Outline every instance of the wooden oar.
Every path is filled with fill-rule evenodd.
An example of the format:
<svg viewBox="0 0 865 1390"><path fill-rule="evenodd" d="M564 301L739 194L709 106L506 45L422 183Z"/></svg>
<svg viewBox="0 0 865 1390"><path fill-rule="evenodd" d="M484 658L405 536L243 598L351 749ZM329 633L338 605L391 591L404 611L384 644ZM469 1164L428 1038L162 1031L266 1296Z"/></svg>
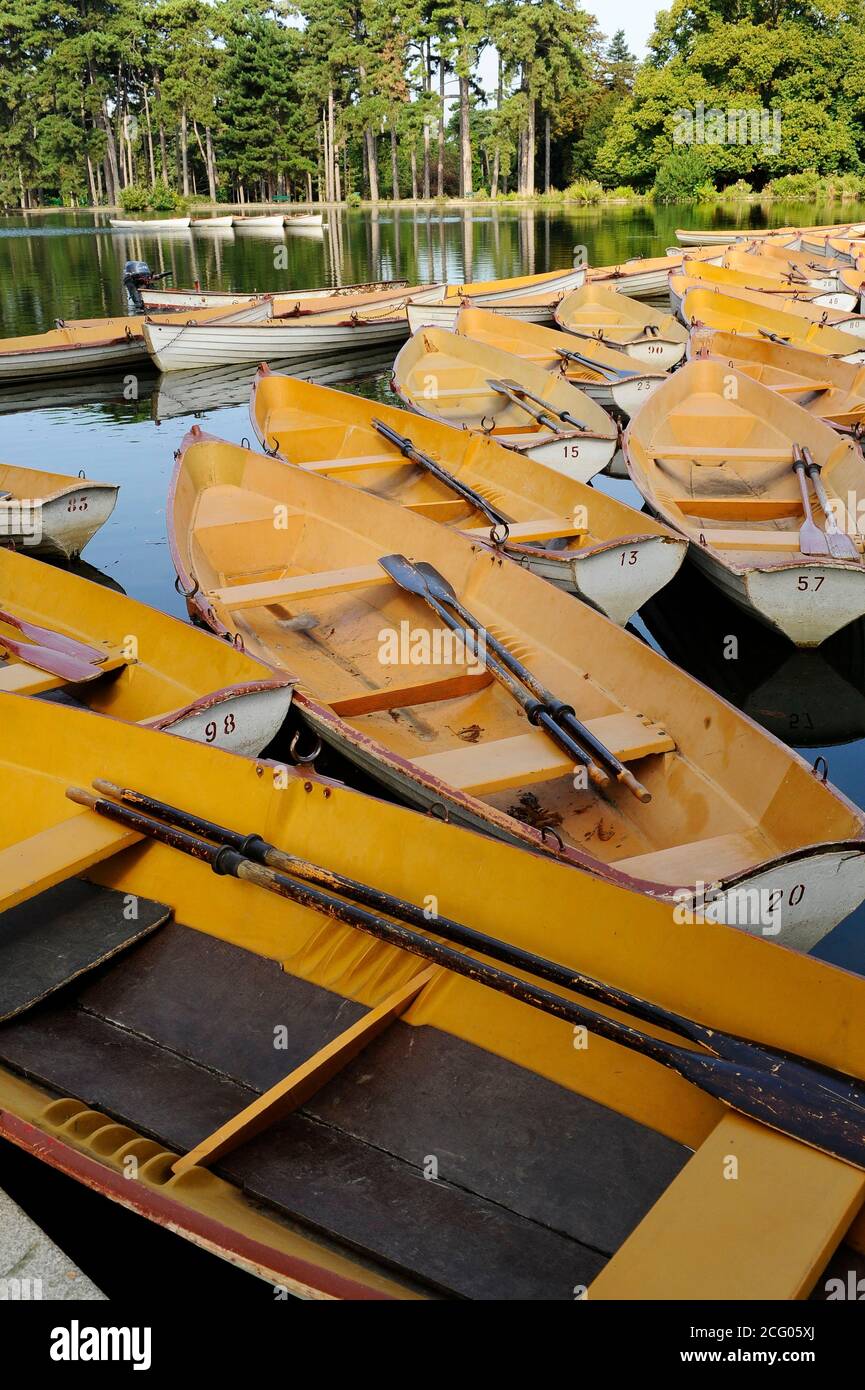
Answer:
<svg viewBox="0 0 865 1390"><path fill-rule="evenodd" d="M487 380L486 386L495 392L506 397L509 401L534 419L540 424L558 434L564 433L556 419L545 410L540 411L517 395L503 382Z"/></svg>
<svg viewBox="0 0 865 1390"><path fill-rule="evenodd" d="M641 375L639 371L621 369L613 367L603 367L596 363L592 359L574 351L556 347L556 355L566 361L572 361L591 369L597 373L608 382L628 379Z"/></svg>
<svg viewBox="0 0 865 1390"><path fill-rule="evenodd" d="M644 802L651 800L651 795L626 766L577 718L573 707L564 703L542 685L528 668L522 663L462 604L452 586L430 563L419 561L413 566L426 582L431 595L439 604L451 606L463 621L526 687L560 725L570 733L614 779L626 786L636 798Z"/></svg>
<svg viewBox="0 0 865 1390"><path fill-rule="evenodd" d="M34 668L54 675L69 683L80 683L93 680L102 675L104 670L92 663L83 661L62 651L37 644L20 642L0 634L0 647Z"/></svg>
<svg viewBox="0 0 865 1390"><path fill-rule="evenodd" d="M517 396L517 402L525 405L530 401L540 408L542 412L551 412L555 418L580 431L586 431L590 428L586 423L578 420L566 410L562 410L548 402L531 390L513 381L487 382L487 384L510 394L512 398Z"/></svg>
<svg viewBox="0 0 865 1390"><path fill-rule="evenodd" d="M396 554L379 558L379 564L400 587L421 598L430 606L443 623L458 635L469 652L498 680L525 712L531 724L542 727L577 765L585 767L589 778L597 787L607 786L609 778L594 762L590 755L556 721L543 702L528 694L519 681L513 678L509 671L491 656L483 643L478 641L474 633L465 629L431 593L426 580L404 556Z"/></svg>
<svg viewBox="0 0 865 1390"><path fill-rule="evenodd" d="M858 550L852 538L840 529L835 515L831 507L821 476L821 468L815 461L808 447L802 447L802 455L807 473L812 482L825 517L825 533L831 554L838 559L851 559L859 562L860 558Z"/></svg>
<svg viewBox="0 0 865 1390"><path fill-rule="evenodd" d="M21 632L28 640L89 662L102 662L105 658L105 652L55 631L26 621L4 609L0 609L0 623L10 626Z"/></svg>
<svg viewBox="0 0 865 1390"><path fill-rule="evenodd" d="M764 1062L769 1056L759 1045L731 1037L539 955L438 914L431 920L427 910L378 888L277 848L256 832L241 833L130 788L121 787L104 779L93 779L95 791L132 810L230 848L261 864L343 897L479 953L688 1039L717 1055L730 1057L730 1043L737 1049L750 1047Z"/></svg>
<svg viewBox="0 0 865 1390"><path fill-rule="evenodd" d="M336 920L466 978L647 1057L667 1067L738 1112L792 1138L860 1168L865 1168L865 1093L852 1080L714 1030L702 1030L715 1055L694 1051L654 1036L473 957L409 927L257 862L225 842L218 844L80 788L69 788L66 795L75 802L210 866L217 874L232 876ZM700 1026L670 1014L680 1033L685 1025L700 1032ZM648 1011L653 1005L630 997L630 1002ZM427 927L435 934L439 922L434 919ZM585 988L598 984L584 977Z"/></svg>
<svg viewBox="0 0 865 1390"><path fill-rule="evenodd" d="M399 449L401 454L427 471L470 505L482 512L493 525L492 539L499 545L505 544L510 533L508 521L477 492L452 474L436 461L416 447L409 437L403 436L378 419L373 419L372 424L375 430Z"/></svg>
<svg viewBox="0 0 865 1390"><path fill-rule="evenodd" d="M831 554L827 536L816 524L813 519L805 464L801 448L798 444L793 444L793 468L798 478L806 519L799 531L799 545L802 553L808 555Z"/></svg>

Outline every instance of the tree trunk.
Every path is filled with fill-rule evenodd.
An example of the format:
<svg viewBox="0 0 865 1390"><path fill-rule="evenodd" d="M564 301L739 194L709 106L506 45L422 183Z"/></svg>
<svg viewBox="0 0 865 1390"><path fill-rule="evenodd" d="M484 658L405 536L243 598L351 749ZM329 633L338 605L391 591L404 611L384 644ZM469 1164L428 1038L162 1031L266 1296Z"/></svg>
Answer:
<svg viewBox="0 0 865 1390"><path fill-rule="evenodd" d="M141 89L143 97L146 121L147 147L150 181L152 186L156 183L154 148L151 115L146 83L142 83Z"/></svg>
<svg viewBox="0 0 865 1390"><path fill-rule="evenodd" d="M337 162L335 147L335 120L333 88L331 84L328 93L328 176L327 181L329 201L336 201Z"/></svg>
<svg viewBox="0 0 865 1390"><path fill-rule="evenodd" d="M467 75L459 77L460 113L460 140L461 152L460 191L462 197L471 197L473 192L472 157L471 138L469 120L469 79Z"/></svg>
<svg viewBox="0 0 865 1390"><path fill-rule="evenodd" d="M334 198L337 203L342 203L342 192L340 166L338 149L334 149L333 160L334 158Z"/></svg>
<svg viewBox="0 0 865 1390"><path fill-rule="evenodd" d="M551 171L550 166L551 142L551 124L549 114L545 114L545 145L544 168L544 189L545 193L549 194L551 190L550 175Z"/></svg>
<svg viewBox="0 0 865 1390"><path fill-rule="evenodd" d="M100 107L100 120L106 139L105 168L105 177L108 196L112 204L116 205L119 201L120 181L118 169L116 144L112 125L103 107Z"/></svg>
<svg viewBox="0 0 865 1390"><path fill-rule="evenodd" d="M428 201L430 197L430 140L429 117L429 105L428 101L424 116L423 131L423 198ZM424 91L428 97L431 91L431 40L427 37L424 67ZM417 199L416 189L412 195Z"/></svg>
<svg viewBox="0 0 865 1390"><path fill-rule="evenodd" d="M526 132L526 153L525 160L526 168L524 194L529 197L534 196L535 188L534 170L535 164L535 144L536 140L535 125L535 99L530 96L528 108L528 120Z"/></svg>
<svg viewBox="0 0 865 1390"><path fill-rule="evenodd" d="M212 202L216 202L217 191L216 168L211 126L207 125L205 129L206 155L207 172L210 198Z"/></svg>
<svg viewBox="0 0 865 1390"><path fill-rule="evenodd" d="M439 107L438 130L437 171L437 196L441 199L444 195L444 153L445 131L445 60L442 45L440 41L439 52Z"/></svg>
<svg viewBox="0 0 865 1390"><path fill-rule="evenodd" d="M310 170L307 170L306 174L307 184L307 198L309 203L312 204L314 200L313 197L313 189L312 174Z"/></svg>
<svg viewBox="0 0 865 1390"><path fill-rule="evenodd" d="M418 202L418 174L416 145L413 140L411 147L410 154L411 177L412 187L412 201Z"/></svg>
<svg viewBox="0 0 865 1390"><path fill-rule="evenodd" d="M183 196L188 198L190 191L188 148L188 127L187 110L184 103L181 113L180 135L182 174Z"/></svg>
<svg viewBox="0 0 865 1390"><path fill-rule="evenodd" d="M371 126L367 125L364 132L367 152L367 168L370 198L373 203L377 203L379 199L379 184L376 139Z"/></svg>
<svg viewBox="0 0 865 1390"><path fill-rule="evenodd" d="M392 120L390 130L391 152L392 198L394 202L400 201L400 194L398 172L397 145L397 139L395 127Z"/></svg>

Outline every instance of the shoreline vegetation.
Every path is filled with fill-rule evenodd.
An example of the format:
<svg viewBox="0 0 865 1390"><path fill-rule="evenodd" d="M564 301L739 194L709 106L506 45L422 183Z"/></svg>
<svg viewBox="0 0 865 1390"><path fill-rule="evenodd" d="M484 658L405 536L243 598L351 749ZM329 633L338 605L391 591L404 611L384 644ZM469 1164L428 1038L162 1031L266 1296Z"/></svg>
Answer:
<svg viewBox="0 0 865 1390"><path fill-rule="evenodd" d="M762 190L753 190L743 181L721 190L706 188L691 196L659 199L653 190L641 193L629 187L605 189L599 183L583 182L566 189L528 195L515 192L493 196L481 190L469 197L448 196L424 198L351 198L339 200L272 200L225 202L193 198L177 198L168 209L142 199L140 206L129 207L129 199L116 205L54 202L26 208L3 208L6 216L68 212L133 216L139 212L164 212L168 215L249 214L271 211L291 213L388 209L470 209L476 207L524 207L542 210L547 207L570 207L588 209L593 207L673 205L690 206L801 204L840 204L865 202L865 176L846 175L838 179L825 178L810 170L801 174L784 176L767 184Z"/></svg>
<svg viewBox="0 0 865 1390"><path fill-rule="evenodd" d="M10 212L54 205L122 209L123 215L184 213L192 207L453 206L505 203L538 206L865 201L865 87L854 78L865 63L865 0L812 0L804 10L799 0L675 0L657 14L644 61L638 62L621 30L608 37L585 0L428 0L408 7L368 0L347 9L336 0L80 0L55 12L46 0L8 0L0 17L0 207ZM480 77L492 70L488 91Z"/></svg>

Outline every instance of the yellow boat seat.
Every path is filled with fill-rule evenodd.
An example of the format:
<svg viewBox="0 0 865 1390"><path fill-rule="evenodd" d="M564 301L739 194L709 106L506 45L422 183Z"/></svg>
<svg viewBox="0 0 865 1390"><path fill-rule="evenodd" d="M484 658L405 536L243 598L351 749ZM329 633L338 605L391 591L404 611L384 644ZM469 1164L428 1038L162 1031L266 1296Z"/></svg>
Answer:
<svg viewBox="0 0 865 1390"><path fill-rule="evenodd" d="M470 794L483 796L507 789L554 780L574 773L574 762L549 736L537 729L532 729L523 735L489 742L462 746L416 759L416 763L426 772ZM587 729L622 761L634 761L652 754L674 751L676 742L656 725L646 725L634 715L623 712L585 721Z"/></svg>

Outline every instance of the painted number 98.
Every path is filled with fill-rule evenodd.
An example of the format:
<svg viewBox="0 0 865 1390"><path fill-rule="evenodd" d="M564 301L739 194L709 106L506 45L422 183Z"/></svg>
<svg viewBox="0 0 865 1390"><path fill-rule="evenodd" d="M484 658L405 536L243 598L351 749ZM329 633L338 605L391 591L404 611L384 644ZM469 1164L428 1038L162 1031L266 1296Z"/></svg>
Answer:
<svg viewBox="0 0 865 1390"><path fill-rule="evenodd" d="M230 713L225 715L222 721L222 731L225 737L229 737L236 732L236 723L235 716ZM216 739L219 732L219 721L210 720L205 727L205 739L208 744L213 743Z"/></svg>

